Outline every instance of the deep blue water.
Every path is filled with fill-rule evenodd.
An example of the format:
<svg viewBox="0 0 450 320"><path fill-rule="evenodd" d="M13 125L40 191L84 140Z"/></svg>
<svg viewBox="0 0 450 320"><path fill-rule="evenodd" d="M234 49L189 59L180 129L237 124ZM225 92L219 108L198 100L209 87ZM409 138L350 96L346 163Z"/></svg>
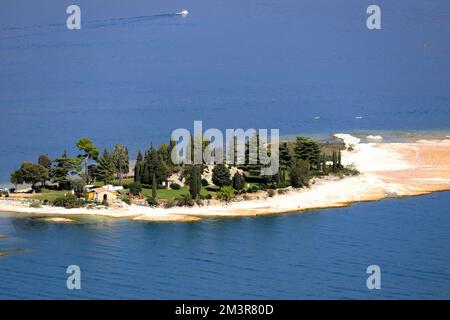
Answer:
<svg viewBox="0 0 450 320"><path fill-rule="evenodd" d="M162 0L97 1L81 0L2 0L0 16L0 182L8 181L10 172L24 161L35 161L41 152L57 157L66 149L73 155L75 140L88 135L100 149L119 143L127 145L132 155L153 143L166 142L172 130L182 127L191 128L194 120L203 120L205 128L279 128L282 135L306 134L327 134L340 131L402 130L448 131L450 122L450 2L446 0L348 0L344 1L284 0L198 0L194 1ZM449 192L424 197L359 204L346 208L270 217L229 220L212 219L190 224L156 224L109 220L83 220L75 225L53 224L38 219L0 214L0 233L9 237L0 241L0 251L18 248L27 249L0 257L0 298L450 298ZM70 264L79 264L83 273L82 291L65 290L65 268ZM82 31L65 30L66 7L73 3L80 5L82 12ZM366 290L366 266L377 263L382 268L382 291ZM380 5L382 12L382 31L366 30L366 7L374 3ZM191 12L187 17L173 15L184 6Z"/></svg>
<svg viewBox="0 0 450 320"><path fill-rule="evenodd" d="M450 121L450 39L450 3L446 0L376 0L317 1L311 0L214 0L179 1L169 0L134 0L126 1L98 0L77 0L82 12L82 30L70 31L65 29L66 7L75 1L61 0L32 1L18 0L3 0L0 12L0 168L0 182L8 180L10 172L25 160L34 161L42 151L53 157L60 156L65 148L74 153L75 140L87 135L102 149L118 143L126 144L133 155L139 150L166 141L175 128L192 128L193 120L204 120L204 128L280 128L281 134L318 133L366 129L405 130L427 130L448 129ZM375 2L382 8L382 31L369 31L366 27L366 8ZM185 18L173 14L186 6L191 13Z"/></svg>
<svg viewBox="0 0 450 320"><path fill-rule="evenodd" d="M40 218L20 217L0 214L0 233L9 237L0 241L0 251L15 248L26 249L0 258L0 298L96 298L211 299L215 298L254 299L338 298L367 299L415 299L450 298L450 253L448 249L450 236L450 192L444 192L421 197L389 200L378 202L355 204L347 208L321 210L304 213L253 218L227 219L210 219L195 223L148 223L108 220L85 220L75 224L47 223ZM79 265L82 273L81 280L82 290L66 290L66 267L73 264ZM370 291L366 287L366 267L373 264L381 267L381 290Z"/></svg>

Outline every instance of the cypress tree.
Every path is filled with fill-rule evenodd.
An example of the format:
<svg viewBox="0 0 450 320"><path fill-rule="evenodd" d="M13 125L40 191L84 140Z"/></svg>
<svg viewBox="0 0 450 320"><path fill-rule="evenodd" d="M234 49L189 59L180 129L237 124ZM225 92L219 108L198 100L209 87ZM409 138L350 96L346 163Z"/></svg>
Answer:
<svg viewBox="0 0 450 320"><path fill-rule="evenodd" d="M337 156L336 151L333 151L332 158L332 171L335 172L336 172L337 166Z"/></svg>
<svg viewBox="0 0 450 320"><path fill-rule="evenodd" d="M156 175L154 171L152 181L152 196L155 200L157 196L157 190Z"/></svg>
<svg viewBox="0 0 450 320"><path fill-rule="evenodd" d="M245 181L243 175L238 172L236 172L233 178L233 187L236 191L240 192L244 189L245 185Z"/></svg>

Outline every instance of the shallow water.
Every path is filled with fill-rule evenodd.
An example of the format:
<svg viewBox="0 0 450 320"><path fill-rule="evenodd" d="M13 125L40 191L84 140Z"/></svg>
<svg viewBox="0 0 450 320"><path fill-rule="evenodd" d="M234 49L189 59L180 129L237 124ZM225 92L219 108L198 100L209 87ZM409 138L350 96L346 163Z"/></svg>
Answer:
<svg viewBox="0 0 450 320"><path fill-rule="evenodd" d="M8 238L0 240L0 251L22 247L24 252L12 252L0 259L0 298L64 298L135 298L172 299L176 298L273 299L320 298L389 299L450 299L450 253L448 249L450 236L450 191L426 196L355 204L346 208L309 211L305 213L252 218L226 219L210 219L194 223L147 223L98 218L81 220L76 224L62 224L45 222L41 219L0 213L0 234L5 234ZM66 267L73 264L79 265L82 272L82 290L66 290ZM370 291L366 287L366 267L373 264L381 267L381 290Z"/></svg>

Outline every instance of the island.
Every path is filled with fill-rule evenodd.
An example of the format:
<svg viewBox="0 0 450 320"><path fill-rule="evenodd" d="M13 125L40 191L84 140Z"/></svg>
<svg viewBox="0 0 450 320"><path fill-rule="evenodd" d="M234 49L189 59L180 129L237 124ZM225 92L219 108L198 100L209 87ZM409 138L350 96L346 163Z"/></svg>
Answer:
<svg viewBox="0 0 450 320"><path fill-rule="evenodd" d="M61 222L74 222L69 216L86 215L124 218L140 221L162 222L166 221L189 222L198 221L205 217L234 217L268 215L297 212L313 209L348 206L352 203L427 194L436 191L450 190L450 136L439 139L420 139L410 142L384 142L382 136L367 135L365 141L349 134L339 133L326 141L317 141L311 138L300 136L292 140L281 141L279 148L279 172L272 176L261 176L259 163L230 166L222 164L212 165L176 165L171 162L170 153L174 145L173 140L156 148L152 145L145 153L139 152L135 161L130 161L127 147L117 144L112 151L104 150L101 155L90 139L82 138L76 144L81 154L71 158L65 150L60 158L50 159L45 153L39 156L37 163L24 163L11 174L12 191L4 190L0 199L0 211L26 213L53 217L48 221ZM19 189L27 183L29 187Z"/></svg>

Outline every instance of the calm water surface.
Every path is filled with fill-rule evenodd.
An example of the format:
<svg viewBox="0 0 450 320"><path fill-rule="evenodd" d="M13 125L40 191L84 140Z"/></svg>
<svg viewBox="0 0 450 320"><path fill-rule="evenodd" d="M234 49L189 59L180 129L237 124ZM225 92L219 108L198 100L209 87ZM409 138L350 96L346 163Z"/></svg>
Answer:
<svg viewBox="0 0 450 320"><path fill-rule="evenodd" d="M374 1L296 0L214 0L180 1L176 0L76 1L82 10L82 30L67 32L65 8L73 2L50 0L45 1L3 0L0 12L0 168L0 183L9 180L9 173L26 160L34 162L42 151L56 158L66 149L76 156L75 141L83 136L91 137L100 150L118 143L126 144L134 158L138 150L166 141L175 128L192 128L194 120L204 120L204 128L279 128L282 135L304 133L330 133L363 129L412 130L428 130L449 129L450 117L450 2L446 0L376 0L382 11L382 30L374 32L366 29L366 8ZM190 13L187 17L175 16L176 12L187 5Z"/></svg>
<svg viewBox="0 0 450 320"><path fill-rule="evenodd" d="M8 237L0 241L0 250L7 251L8 256L0 257L0 298L106 298L167 299L180 298L199 299L216 298L257 299L334 298L377 299L381 298L412 299L450 298L450 252L449 248L450 230L450 192L444 192L421 197L389 200L379 202L355 204L347 208L312 211L306 213L254 218L230 219L210 219L196 223L145 223L105 219L83 220L75 224L48 223L39 218L19 217L8 214L0 214L0 232ZM66 289L66 267L72 264L79 265L82 271L82 291L70 291ZM382 272L382 290L371 291L366 288L366 267L373 264L379 265ZM19 252L8 251L15 248L25 249Z"/></svg>

